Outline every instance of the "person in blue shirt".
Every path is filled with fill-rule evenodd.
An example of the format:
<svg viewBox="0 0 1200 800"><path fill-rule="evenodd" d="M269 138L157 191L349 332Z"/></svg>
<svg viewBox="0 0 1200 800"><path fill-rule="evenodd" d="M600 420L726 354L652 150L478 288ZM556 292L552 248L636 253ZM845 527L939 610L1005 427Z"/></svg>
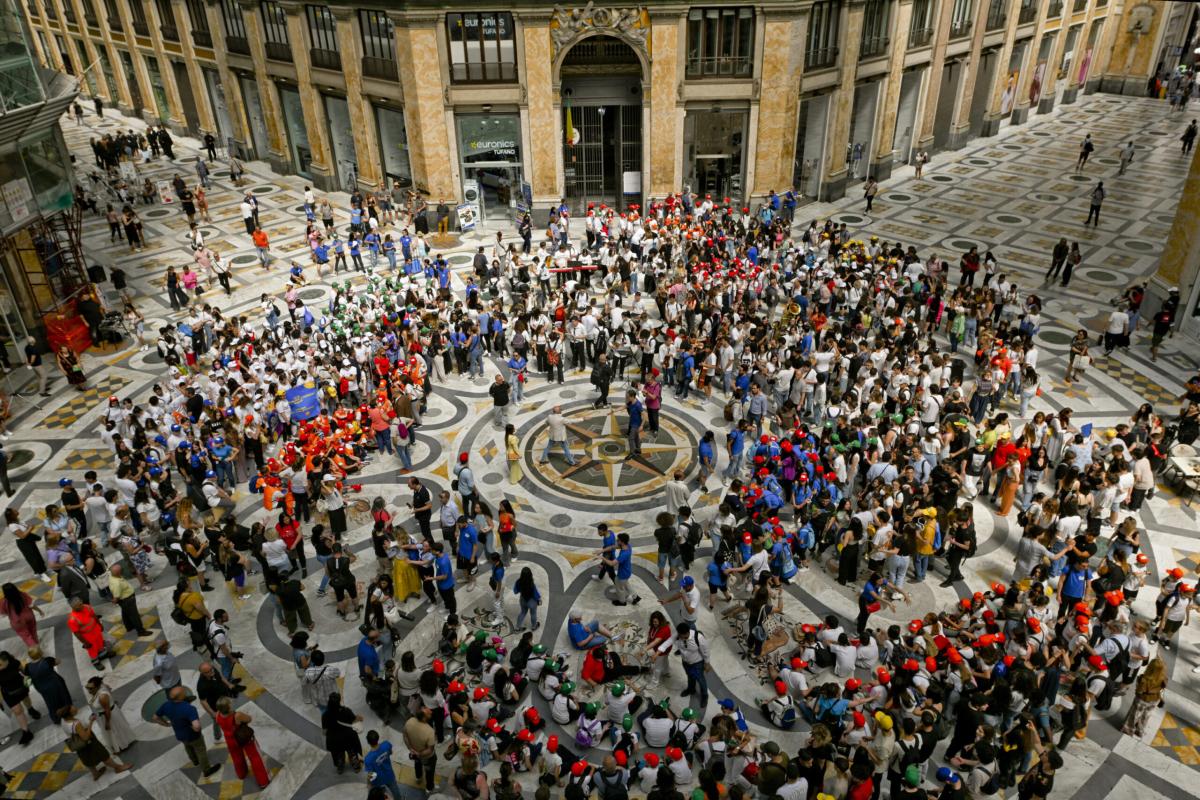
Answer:
<svg viewBox="0 0 1200 800"><path fill-rule="evenodd" d="M714 610L716 596L721 593L726 602L732 601L732 597L728 589L727 574L732 568L732 563L720 561L719 556L715 555L706 567L706 574L709 591L708 609Z"/></svg>
<svg viewBox="0 0 1200 800"><path fill-rule="evenodd" d="M397 781L392 763L393 747L390 741L382 739L376 730L371 730L366 733L367 744L371 748L364 758L364 764L371 787L381 787L387 790L393 800L399 800L403 795ZM429 777L433 777L433 770L429 770Z"/></svg>
<svg viewBox="0 0 1200 800"><path fill-rule="evenodd" d="M518 631L523 629L525 616L529 614L531 625L531 630L536 631L539 627L537 608L541 603L542 598L535 584L532 572L529 567L524 567L514 583L513 594L519 597L520 609L516 623L516 627Z"/></svg>
<svg viewBox="0 0 1200 800"><path fill-rule="evenodd" d="M381 644L379 631L371 627L366 635L361 639L357 647L357 658L360 679L369 679L381 676L381 662L378 650Z"/></svg>
<svg viewBox="0 0 1200 800"><path fill-rule="evenodd" d="M593 576L593 580L602 580L606 575L615 582L615 568L604 559L615 558L615 552L617 548L617 537L609 528L606 523L598 523L597 532L602 539L602 546L595 554L601 557L602 563L598 572Z"/></svg>
<svg viewBox="0 0 1200 800"><path fill-rule="evenodd" d="M687 399L690 389L690 385L695 369L695 359L686 345L677 357L677 362L679 366L678 384L676 388L677 396L681 399Z"/></svg>
<svg viewBox="0 0 1200 800"><path fill-rule="evenodd" d="M629 534L622 533L617 536L617 547L613 558L607 558L603 555L599 556L603 563L615 569L615 597L611 603L616 606L625 606L631 603L635 605L642 599L637 595L632 595L628 583L632 575L632 550Z"/></svg>
<svg viewBox="0 0 1200 800"><path fill-rule="evenodd" d="M457 608L455 593L455 582L453 565L449 556L445 551L445 542L435 542L432 547L434 553L433 566L433 574L424 578L425 581L434 583L443 602L444 607L449 614L456 614Z"/></svg>
<svg viewBox="0 0 1200 800"><path fill-rule="evenodd" d="M798 570L795 563L792 549L789 541L785 536L779 535L772 546L771 551L771 564L772 570L783 582L789 582ZM780 527L777 532L782 531Z"/></svg>
<svg viewBox="0 0 1200 800"><path fill-rule="evenodd" d="M507 362L510 372L509 382L512 387L512 402L518 403L523 399L524 393L524 387L528 362L520 353L514 352ZM482 321L480 324L482 330Z"/></svg>
<svg viewBox="0 0 1200 800"><path fill-rule="evenodd" d="M641 455L640 437L643 420L643 404L638 400L636 391L631 390L627 392L626 406L628 417L627 441L628 451L626 458L628 460Z"/></svg>
<svg viewBox="0 0 1200 800"><path fill-rule="evenodd" d="M868 618L876 610L885 605L891 610L895 607L889 596L889 590L901 594L906 604L911 603L911 598L899 587L893 584L878 572L872 572L867 579L858 598L858 606L859 610L856 627L859 638L865 635Z"/></svg>
<svg viewBox="0 0 1200 800"><path fill-rule="evenodd" d="M334 257L334 265L335 275L343 269L348 269L346 261L345 244L335 232L332 242L332 246Z"/></svg>
<svg viewBox="0 0 1200 800"><path fill-rule="evenodd" d="M729 457L729 462L722 475L728 479L734 478L740 470L745 448L745 440L750 424L743 419L738 425L727 434L727 450Z"/></svg>
<svg viewBox="0 0 1200 800"><path fill-rule="evenodd" d="M372 270L377 266L379 257L379 236L375 231L371 231L366 234L363 241L368 250L370 258L370 267Z"/></svg>
<svg viewBox="0 0 1200 800"><path fill-rule="evenodd" d="M391 234L386 234L382 246L384 256L388 262L390 271L394 273L397 268L397 258L396 243L392 238ZM405 261L411 261L407 257Z"/></svg>
<svg viewBox="0 0 1200 800"><path fill-rule="evenodd" d="M612 632L595 620L587 623L583 622L581 611L573 608L569 615L568 634L573 646L580 650L587 650L607 644L613 637Z"/></svg>
<svg viewBox="0 0 1200 800"><path fill-rule="evenodd" d="M468 576L468 586L473 582L473 576L477 570L477 556L478 532L476 528L464 514L457 520L458 534L457 566Z"/></svg>
<svg viewBox="0 0 1200 800"><path fill-rule="evenodd" d="M361 231L362 226L363 212L360 206L353 206L350 213L350 220L351 230L356 233Z"/></svg>
<svg viewBox="0 0 1200 800"><path fill-rule="evenodd" d="M218 436L213 438L210 448L210 452L219 485L229 489L233 489L236 481L231 459L234 454L234 448L227 444L223 436Z"/></svg>
<svg viewBox="0 0 1200 800"><path fill-rule="evenodd" d="M357 233L352 233L348 243L348 247L351 260L356 270L361 272L365 270L361 255L361 243Z"/></svg>
<svg viewBox="0 0 1200 800"><path fill-rule="evenodd" d="M703 490L706 486L708 477L714 473L716 461L714 441L716 437L712 431L705 431L698 445L698 452L699 470L698 483Z"/></svg>
<svg viewBox="0 0 1200 800"><path fill-rule="evenodd" d="M198 713L188 698L188 691L180 685L169 690L168 700L158 707L153 718L154 722L165 727L172 727L176 740L182 743L191 761L200 767L204 776L208 777L221 770L223 765L219 764L210 766Z"/></svg>
<svg viewBox="0 0 1200 800"><path fill-rule="evenodd" d="M401 251L403 256L406 261L412 259L412 237L405 228L399 240Z"/></svg>

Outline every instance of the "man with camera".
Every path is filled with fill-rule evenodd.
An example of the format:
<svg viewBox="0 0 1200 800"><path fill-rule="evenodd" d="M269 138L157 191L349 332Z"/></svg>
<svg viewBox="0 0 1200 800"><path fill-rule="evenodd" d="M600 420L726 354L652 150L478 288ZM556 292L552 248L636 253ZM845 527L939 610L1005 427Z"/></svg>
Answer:
<svg viewBox="0 0 1200 800"><path fill-rule="evenodd" d="M222 676L227 682L234 684L240 684L242 679L233 677L234 665L243 657L241 653L233 650L227 628L229 616L224 609L218 609L210 620L207 631L208 643L215 659L219 663Z"/></svg>

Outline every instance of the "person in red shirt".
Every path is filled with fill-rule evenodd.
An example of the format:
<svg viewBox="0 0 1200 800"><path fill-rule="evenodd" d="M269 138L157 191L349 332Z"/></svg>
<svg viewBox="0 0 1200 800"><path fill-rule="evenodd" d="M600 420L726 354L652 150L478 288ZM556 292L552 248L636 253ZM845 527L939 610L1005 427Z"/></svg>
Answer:
<svg viewBox="0 0 1200 800"><path fill-rule="evenodd" d="M874 793L873 770L870 764L859 762L853 764L851 768L851 784L846 796L848 800L870 800Z"/></svg>
<svg viewBox="0 0 1200 800"><path fill-rule="evenodd" d="M303 538L300 534L300 523L285 511L280 513L276 527L277 533L288 549L288 556L293 572L298 566L302 572L302 577L307 577L307 565Z"/></svg>

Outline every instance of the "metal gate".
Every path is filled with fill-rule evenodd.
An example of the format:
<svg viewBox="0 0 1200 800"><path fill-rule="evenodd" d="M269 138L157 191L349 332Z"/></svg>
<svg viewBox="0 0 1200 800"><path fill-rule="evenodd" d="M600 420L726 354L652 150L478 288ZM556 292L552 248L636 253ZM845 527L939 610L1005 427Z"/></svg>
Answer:
<svg viewBox="0 0 1200 800"><path fill-rule="evenodd" d="M570 108L570 126L565 108L563 125L564 135L563 155L565 196L575 215L583 214L588 203L624 207L625 202L640 202L640 182L637 191L625 195L623 178L626 172L642 173L642 107L635 105L615 106L586 106ZM569 130L573 130L575 143L570 143Z"/></svg>

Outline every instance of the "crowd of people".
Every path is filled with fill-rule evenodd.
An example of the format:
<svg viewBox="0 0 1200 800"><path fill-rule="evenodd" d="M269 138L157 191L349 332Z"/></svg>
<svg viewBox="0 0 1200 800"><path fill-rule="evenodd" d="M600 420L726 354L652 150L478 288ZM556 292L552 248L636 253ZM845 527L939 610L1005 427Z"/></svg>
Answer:
<svg viewBox="0 0 1200 800"><path fill-rule="evenodd" d="M517 238L479 247L469 271L454 273L413 215L355 192L345 230L328 199L304 196L311 264L293 261L251 311L228 312L184 281L167 285L179 320L156 331L166 374L142 397L110 398L99 420L114 469L61 479L61 499L29 516L10 505L5 520L34 576L51 577L71 608L66 622L99 672L114 653L103 604L116 604L128 635L146 635L136 598L166 571L175 583L171 617L204 659L196 687L184 686L168 640L156 642L153 677L166 694L153 721L171 727L194 765L211 774L200 711L227 745L238 776L270 781L247 714L237 710L243 658L213 597L262 595L288 638L301 693L317 710L336 771L367 769L371 797L400 797L387 725L396 717L418 780L433 791L438 759L455 761L445 790L465 800L543 797L763 798L843 800L989 797L1013 786L1021 798L1047 798L1066 750L1096 715L1134 694L1123 731L1141 737L1168 684L1162 655L1188 621L1195 590L1180 567L1155 574L1138 515L1173 447L1200 436L1200 375L1190 380L1180 413L1144 404L1127 422L1103 430L1041 404L1041 299L975 248L951 262L903 243L853 238L843 223L795 225L796 196L773 193L754 209L688 190L625 210L593 204L577 220L565 202L550 212L543 237L524 218ZM516 483L521 452L510 411L533 386L587 377L597 409L615 402L631 460L659 433L659 411L693 397L723 413L728 429L701 433L693 484L676 472L652 525L628 533L598 526L593 578L611 583L611 604L636 614L633 549L654 537L660 596L648 604L644 641L629 641L609 619L570 609L563 648L536 633L545 592L517 552L521 525L510 502L488 498L469 452L454 455L453 483L440 492L421 481L423 419L433 394L488 378L494 423ZM37 603L10 582L0 603L30 653L0 652L0 691L27 744L34 718L26 676L96 778L134 738L102 676L88 680L89 718L38 648ZM317 645L311 604L332 593L338 616L361 625L356 660L372 722L344 704L343 672ZM805 570L823 571L857 603L856 619L805 609L788 586ZM709 696L719 639L763 682L760 697ZM1129 345L1144 292L1126 292L1104 333L1105 351ZM435 649L412 647L407 600L417 598L442 614ZM359 479L373 462L411 493L403 509L365 491ZM1005 580L974 587L963 569L985 547L1008 566ZM560 405L552 408L543 460L575 461ZM492 616L473 625L458 614L458 596L486 579ZM264 270L275 264L250 195L241 209ZM1007 518L1021 532L1013 548L992 546L980 517ZM1072 343L1066 379L1082 380L1091 361L1086 329ZM329 301L310 307L298 290L332 263ZM132 154L137 138L96 147L97 165ZM1156 348L1172 325L1178 294L1154 317ZM1133 604L1148 583L1156 615L1138 614ZM243 486L255 497L251 518L234 513ZM338 283L341 270L366 273L366 284ZM1052 278L1072 253L1050 253ZM931 580L952 592L913 591Z"/></svg>

